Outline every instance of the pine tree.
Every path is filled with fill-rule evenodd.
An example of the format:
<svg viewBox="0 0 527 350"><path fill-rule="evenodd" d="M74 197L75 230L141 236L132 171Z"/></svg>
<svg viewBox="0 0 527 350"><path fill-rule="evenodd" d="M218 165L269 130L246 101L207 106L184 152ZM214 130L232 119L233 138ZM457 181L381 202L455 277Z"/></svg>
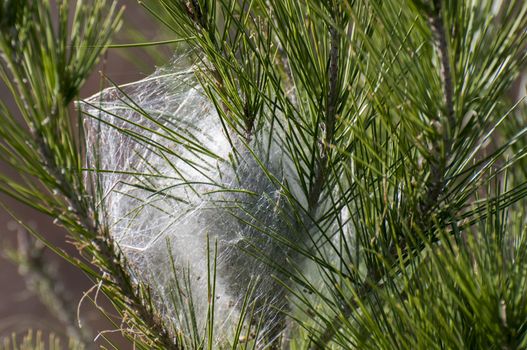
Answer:
<svg viewBox="0 0 527 350"><path fill-rule="evenodd" d="M47 215L66 230L83 258L77 259L48 243L43 234L26 227L36 238L84 272L111 301L122 320L122 332L137 349L266 349L521 349L527 347L527 282L525 214L527 130L525 101L511 98L510 90L527 60L527 3L522 1L468 0L144 0L141 5L173 35L179 47L172 60L144 80L120 86L115 84L90 98L81 98L78 92L120 26L121 10L111 1L0 0L0 74L17 108L0 107L0 160L20 174L15 178L0 173L0 191ZM13 259L28 265L28 254ZM72 341L70 348L83 347Z"/></svg>

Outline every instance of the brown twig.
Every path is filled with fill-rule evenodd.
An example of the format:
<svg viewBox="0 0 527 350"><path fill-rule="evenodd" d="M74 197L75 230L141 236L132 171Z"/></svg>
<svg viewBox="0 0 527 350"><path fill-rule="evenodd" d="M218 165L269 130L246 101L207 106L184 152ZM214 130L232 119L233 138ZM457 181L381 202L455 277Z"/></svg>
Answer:
<svg viewBox="0 0 527 350"><path fill-rule="evenodd" d="M310 187L308 197L308 209L310 214L314 215L317 209L327 176L330 148L332 142L334 137L336 124L336 107L338 96L338 84L339 65L338 67L340 34L336 28L333 27L329 28L331 44L330 52L329 75L329 90L325 114L325 123L321 125L325 134L324 138L322 141L320 158L316 165L314 180Z"/></svg>
<svg viewBox="0 0 527 350"><path fill-rule="evenodd" d="M430 177L427 185L428 189L420 206L420 213L422 218L429 216L430 211L434 205L436 205L444 189L445 181L445 174L452 148L452 143L451 141L456 122L454 106L454 88L452 80L452 74L447 41L447 35L444 26L444 21L441 12L441 0L433 0L433 8L428 19L431 29L436 50L439 58L440 68L440 75L443 93L443 100L445 117L441 118L439 116L435 122L438 127L442 136L442 144L435 143L432 151L436 153L435 159L430 166ZM437 152L441 148L444 152Z"/></svg>

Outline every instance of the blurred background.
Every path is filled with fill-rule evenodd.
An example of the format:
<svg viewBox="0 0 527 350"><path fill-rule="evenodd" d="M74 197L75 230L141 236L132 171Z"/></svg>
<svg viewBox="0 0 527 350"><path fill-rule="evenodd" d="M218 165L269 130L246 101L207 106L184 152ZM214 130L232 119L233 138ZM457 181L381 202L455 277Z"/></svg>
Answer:
<svg viewBox="0 0 527 350"><path fill-rule="evenodd" d="M21 244L34 244L24 228L4 208L0 207L0 346L4 337L15 334L24 335L28 329L42 330L44 334L54 333L62 339L62 345L66 342L67 325L59 319L61 315L49 309L50 301L42 302L35 292L34 284L39 283L39 275L28 273L25 277L20 274L21 270L9 257L9 251L15 249ZM92 288L91 298L95 295L92 282L78 270L49 250L44 248L36 260L44 263L46 269L51 275L52 288L59 291L69 304L67 312L76 314L78 309L86 338L93 339L101 330L121 349L132 348L119 336L118 325L114 325L102 315L90 298L86 298L80 303L84 293ZM103 87L109 84L100 78L107 75L114 83L121 84L141 79L152 73L157 66L165 64L173 54L174 45L164 45L152 47L118 48L108 50L95 69L81 92L80 98L86 98L98 92ZM145 9L140 6L137 0L118 0L119 5L125 6L124 21L120 31L113 39L114 44L147 42L171 39L170 35L161 28ZM22 205L0 193L0 201L22 221L43 235L53 244L75 255L76 250L68 241L65 231L54 225L49 218ZM12 110L13 104L5 87L0 84L0 99ZM101 305L108 305L102 294L96 302ZM0 168L1 172L16 176L10 169ZM98 344L103 345L108 343L99 337Z"/></svg>

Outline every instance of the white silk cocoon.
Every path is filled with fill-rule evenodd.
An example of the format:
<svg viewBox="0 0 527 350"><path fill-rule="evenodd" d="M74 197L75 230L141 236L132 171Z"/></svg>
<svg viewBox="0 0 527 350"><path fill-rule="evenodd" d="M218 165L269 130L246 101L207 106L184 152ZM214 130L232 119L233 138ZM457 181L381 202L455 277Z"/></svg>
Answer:
<svg viewBox="0 0 527 350"><path fill-rule="evenodd" d="M96 178L102 213L113 237L124 253L138 279L148 282L156 302L166 318L184 332L196 326L205 335L210 298L215 297L214 323L215 342L221 342L232 336L237 324L244 299L250 288L249 307L254 307L253 320L244 319L245 328L258 324L271 335L282 327L278 310L286 306L285 289L273 277L280 273L267 263L253 256L261 253L278 266L284 266L289 253L287 246L270 237L277 232L286 240L293 238L282 235L292 232L290 214L281 198L280 183L295 183L288 176L286 161L276 139L270 140L264 131L252 141L250 153L241 142L228 138L215 108L205 96L194 76L193 69L179 70L174 67L161 69L146 79L122 86L107 89L83 102L81 107L86 115L85 121L88 138L87 155L88 167L98 170ZM209 282L213 282L213 260L217 260L214 297ZM189 316L192 310L196 314L195 326Z"/></svg>

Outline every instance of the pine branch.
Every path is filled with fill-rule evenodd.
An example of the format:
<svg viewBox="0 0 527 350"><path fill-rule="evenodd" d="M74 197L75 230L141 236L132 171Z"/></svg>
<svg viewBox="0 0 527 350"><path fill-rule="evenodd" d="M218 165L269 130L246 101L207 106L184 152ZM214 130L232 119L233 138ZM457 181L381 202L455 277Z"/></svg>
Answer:
<svg viewBox="0 0 527 350"><path fill-rule="evenodd" d="M111 296L118 309L144 333L143 339L149 340L152 346L162 349L181 349L177 336L172 334L150 302L149 289L143 283L133 281L128 265L106 228L99 223L95 209L95 198L88 194L81 165L82 149L76 143L76 130L68 111L69 104L76 96L90 69L96 62L98 56L104 49L112 33L118 28L121 12L116 10L115 2L108 11L104 1L97 1L92 4L75 3L75 24L70 34L68 25L69 3L59 2L57 20L60 24L56 30L52 19L50 2L44 2L25 0L14 17L16 21L7 23L1 12L0 24L5 27L0 38L0 46L5 64L0 71L3 80L10 90L29 131L29 140L19 141L20 136L28 133L8 112L0 116L15 130L3 140L14 152L16 161L22 164L29 164L27 174L40 180L43 188L35 188L31 185L7 184L28 197L25 202L38 208L52 202L54 206L45 210L72 233L77 247L81 253L87 254L103 272L102 280L109 283L102 288ZM99 279L98 273L78 263ZM83 45L91 48L85 51L78 43L84 39ZM76 48L70 52L66 43ZM60 63L59 58L67 60ZM46 31L42 37L40 31ZM52 193L52 199L47 198Z"/></svg>
<svg viewBox="0 0 527 350"><path fill-rule="evenodd" d="M309 190L308 199L308 210L313 218L319 203L320 197L323 191L327 174L329 170L328 165L331 147L334 137L337 117L336 112L338 96L339 92L337 84L338 83L339 67L338 63L339 59L339 53L340 35L336 27L332 26L329 28L330 36L329 81L329 86L325 116L325 123L321 123L322 128L325 132L325 136L321 142L321 153L318 159L313 182Z"/></svg>
<svg viewBox="0 0 527 350"><path fill-rule="evenodd" d="M83 197L77 194L85 192L84 188L78 188L66 178L64 173L54 161L55 157L40 133L34 131L33 136L37 143L42 162L49 175L53 177L58 187L58 191L67 204L70 211L77 218L77 223L85 234L84 240L88 241L92 250L83 245L79 245L80 249L95 258L94 263L103 269L103 275L107 281L115 285L124 297L124 302L132 314L137 314L146 327L144 331L152 335L157 341L159 347L163 349L175 350L182 349L176 338L172 336L164 323L147 302L144 295L145 285L133 283L127 265L126 260L120 253L108 231L97 222L94 212L87 203L82 200Z"/></svg>
<svg viewBox="0 0 527 350"><path fill-rule="evenodd" d="M446 114L446 118L436 119L435 123L440 134L442 134L441 143L436 142L433 151L436 155L430 166L430 178L427 184L427 191L418 209L420 214L418 220L422 230L428 231L433 225L431 214L432 208L437 205L444 188L447 163L451 153L453 131L456 125L453 97L454 91L448 47L447 38L441 13L441 0L434 0L434 10L430 15L429 20L432 30L434 44L436 48L440 63L440 73L442 84L444 109ZM357 301L366 298L378 287L385 274L375 268L369 268L367 281L363 282L355 292L355 297L343 306L341 315L335 316L319 337L314 339L310 350L324 349L333 338L342 325L343 321L351 317L358 307ZM387 260L392 261L398 256L398 249L408 247L403 236L399 242L390 249Z"/></svg>
<svg viewBox="0 0 527 350"><path fill-rule="evenodd" d="M144 332L151 335L160 349L174 350L183 349L176 336L171 334L163 320L151 307L149 303L145 298L145 291L150 289L142 284L134 284L127 269L123 267L126 266L126 260L121 253L117 252L113 240L108 237L104 239L98 238L93 241L93 246L99 254L98 255L106 265L105 272L106 277L110 282L115 284L124 297L124 302L132 313L132 315L137 315L146 328L143 329Z"/></svg>
<svg viewBox="0 0 527 350"><path fill-rule="evenodd" d="M155 312L146 300L143 291L147 290L143 284L133 284L127 265L126 260L120 253L108 231L98 223L95 214L88 204L77 194L85 192L84 188L79 188L65 177L65 174L55 162L55 157L40 133L32 129L33 137L37 143L43 166L58 186L58 191L67 204L70 211L77 219L77 223L85 234L84 240L88 241L93 249L93 252L85 246L79 245L83 251L95 257L94 263L103 269L103 274L110 283L115 285L124 297L124 302L132 313L140 316L140 320L146 325L145 332L153 335L162 349L174 350L181 349L176 337L172 336L161 318ZM56 114L53 118L60 118Z"/></svg>
<svg viewBox="0 0 527 350"><path fill-rule="evenodd" d="M420 206L420 210L421 218L427 218L433 206L435 206L442 193L445 182L445 175L452 149L453 144L452 139L456 125L456 119L453 100L454 88L452 78L452 73L447 41L447 35L444 26L444 21L441 13L442 9L442 0L433 0L433 9L429 14L428 20L431 28L435 47L439 58L440 68L440 75L443 93L443 108L446 115L444 118L438 118L434 121L436 130L442 137L442 143L434 142L434 149L430 150L436 157L430 165L430 177L428 181L428 190Z"/></svg>
<svg viewBox="0 0 527 350"><path fill-rule="evenodd" d="M171 334L161 317L157 315L145 298L144 291L149 289L140 283L133 283L126 260L119 251L108 231L98 223L93 212L88 205L82 201L80 196L75 194L84 192L84 188L72 188L71 183L67 182L59 168L54 163L52 154L44 142L40 142L39 147L41 151L43 162L50 174L55 177L56 183L62 185L59 190L71 211L77 219L80 226L88 239L93 250L84 247L84 251L95 258L93 263L102 268L105 279L116 286L118 290L124 297L123 301L133 316L137 315L146 328L142 329L148 334L151 334L161 349L174 350L182 349L176 337ZM38 141L40 136L35 135Z"/></svg>

